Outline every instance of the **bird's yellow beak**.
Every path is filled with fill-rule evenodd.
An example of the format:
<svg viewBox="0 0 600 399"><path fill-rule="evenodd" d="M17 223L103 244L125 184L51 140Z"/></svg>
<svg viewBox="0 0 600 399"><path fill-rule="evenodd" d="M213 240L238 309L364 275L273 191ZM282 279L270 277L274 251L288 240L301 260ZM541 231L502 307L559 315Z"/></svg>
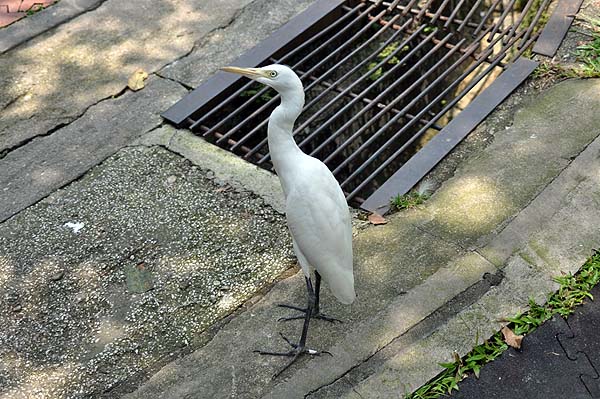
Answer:
<svg viewBox="0 0 600 399"><path fill-rule="evenodd" d="M230 66L219 68L223 71L242 75L252 79L260 77L267 77L266 72L258 68L243 68Z"/></svg>

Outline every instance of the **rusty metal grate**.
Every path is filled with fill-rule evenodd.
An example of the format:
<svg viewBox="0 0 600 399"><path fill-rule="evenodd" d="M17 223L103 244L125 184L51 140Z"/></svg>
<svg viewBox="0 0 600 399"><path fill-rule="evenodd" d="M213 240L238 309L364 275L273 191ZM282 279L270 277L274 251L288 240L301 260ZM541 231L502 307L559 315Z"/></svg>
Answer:
<svg viewBox="0 0 600 399"><path fill-rule="evenodd" d="M299 74L305 86L306 106L293 131L296 141L305 152L324 161L333 172L351 202L372 210L386 204L392 193L405 193L501 101L525 79L537 64L526 61L514 63L535 41L539 34L538 22L551 0L530 0L517 6L517 0L461 0L343 1L321 0L260 45L236 61L238 66L257 66L280 62L289 65ZM271 168L266 136L268 116L278 103L278 96L271 90L230 75L219 73L163 114L165 118L198 134L264 168ZM448 132L450 138L438 139L436 145L426 145L440 130L456 130L459 124L460 134ZM389 177L407 180L403 188L390 187ZM512 74L504 76L499 84L486 87L509 66ZM398 177L398 169L406 169L411 178ZM472 117L465 112L462 119L457 116L468 104ZM483 90L487 97L471 102Z"/></svg>

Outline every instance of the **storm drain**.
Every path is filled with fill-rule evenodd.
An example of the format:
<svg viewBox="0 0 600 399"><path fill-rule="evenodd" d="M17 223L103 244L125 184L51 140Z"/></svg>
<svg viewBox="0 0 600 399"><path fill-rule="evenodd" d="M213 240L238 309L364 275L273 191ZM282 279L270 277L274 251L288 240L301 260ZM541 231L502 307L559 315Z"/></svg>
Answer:
<svg viewBox="0 0 600 399"><path fill-rule="evenodd" d="M280 63L289 65L298 73L305 87L306 105L294 129L295 140L303 151L322 160L332 171L352 204L371 210L387 206L391 195L406 193L473 128L531 73L537 64L522 56L538 38L550 0L462 0L342 1L320 0L259 45L238 59L233 65L249 67ZM219 72L162 115L178 127L184 127L264 168L272 169L266 139L268 117L279 101L277 93L245 79Z"/></svg>

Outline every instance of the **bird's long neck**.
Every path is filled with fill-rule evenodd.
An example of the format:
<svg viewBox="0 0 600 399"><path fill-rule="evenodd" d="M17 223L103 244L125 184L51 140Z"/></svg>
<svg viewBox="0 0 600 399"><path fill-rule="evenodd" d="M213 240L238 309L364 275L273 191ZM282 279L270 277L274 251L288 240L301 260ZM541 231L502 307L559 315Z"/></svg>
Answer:
<svg viewBox="0 0 600 399"><path fill-rule="evenodd" d="M281 93L281 103L271 114L268 125L268 142L270 155L275 169L280 179L284 192L287 196L288 176L293 179L294 171L298 166L298 159L304 155L297 145L292 135L294 123L300 114L304 105L304 93L302 89Z"/></svg>

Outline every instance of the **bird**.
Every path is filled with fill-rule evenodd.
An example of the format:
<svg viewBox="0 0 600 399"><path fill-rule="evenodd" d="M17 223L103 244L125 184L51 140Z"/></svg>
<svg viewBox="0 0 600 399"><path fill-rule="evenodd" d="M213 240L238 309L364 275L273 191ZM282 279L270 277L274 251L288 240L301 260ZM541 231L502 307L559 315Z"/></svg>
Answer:
<svg viewBox="0 0 600 399"><path fill-rule="evenodd" d="M303 355L320 356L331 352L309 349L306 344L310 319L321 319L334 322L339 320L323 315L319 307L319 296L322 279L327 283L332 294L343 304L351 304L356 297L354 284L351 217L345 196L339 184L327 166L319 160L304 153L295 142L293 135L294 124L304 107L304 90L301 80L289 66L274 64L258 68L222 67L223 71L241 75L272 88L280 94L280 103L272 112L269 118L267 130L269 153L284 194L287 225L291 234L293 249L305 278L308 299L306 309L284 304L277 305L303 312L301 316L281 318L281 320L305 319L298 343L294 343L281 334L282 338L292 347L287 352L254 351L262 355L286 356L292 359L273 378L277 377ZM314 272L314 284L311 276Z"/></svg>

